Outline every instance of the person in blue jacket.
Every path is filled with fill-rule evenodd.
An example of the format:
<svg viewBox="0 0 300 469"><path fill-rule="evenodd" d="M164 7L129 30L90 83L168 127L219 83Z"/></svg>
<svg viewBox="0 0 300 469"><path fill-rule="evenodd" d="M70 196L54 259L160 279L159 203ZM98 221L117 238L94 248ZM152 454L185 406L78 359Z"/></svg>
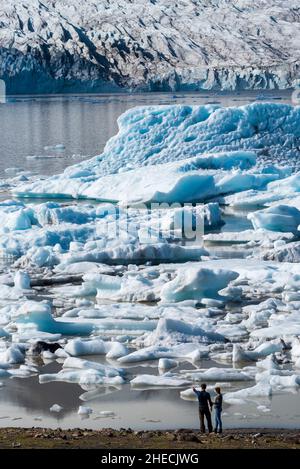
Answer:
<svg viewBox="0 0 300 469"><path fill-rule="evenodd" d="M215 390L217 395L214 401L215 421L215 425L214 432L217 433L222 433L222 422L221 417L223 400L223 396L221 392L221 388L216 386Z"/></svg>
<svg viewBox="0 0 300 469"><path fill-rule="evenodd" d="M204 384L201 384L201 391L196 390L195 386L194 388L193 386L193 391L194 391L198 398L199 405L199 409L200 429L201 433L205 433L205 427L204 416L206 419L208 428L208 432L211 433L212 431L212 427L211 412L213 405L210 395L206 390L206 384L202 383Z"/></svg>

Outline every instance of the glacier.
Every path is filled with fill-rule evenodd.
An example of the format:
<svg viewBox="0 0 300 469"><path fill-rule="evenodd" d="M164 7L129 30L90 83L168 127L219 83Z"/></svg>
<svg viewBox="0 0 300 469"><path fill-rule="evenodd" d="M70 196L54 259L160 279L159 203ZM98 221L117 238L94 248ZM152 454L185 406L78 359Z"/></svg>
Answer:
<svg viewBox="0 0 300 469"><path fill-rule="evenodd" d="M86 0L84 6L77 0L30 0L24 1L0 0L0 77L6 81L8 94L24 93L108 92L128 90L158 91L216 89L272 89L293 87L299 77L299 13L297 0L278 1L242 0L237 2L206 0L180 0L173 4L166 0L145 0L129 2L125 0Z"/></svg>

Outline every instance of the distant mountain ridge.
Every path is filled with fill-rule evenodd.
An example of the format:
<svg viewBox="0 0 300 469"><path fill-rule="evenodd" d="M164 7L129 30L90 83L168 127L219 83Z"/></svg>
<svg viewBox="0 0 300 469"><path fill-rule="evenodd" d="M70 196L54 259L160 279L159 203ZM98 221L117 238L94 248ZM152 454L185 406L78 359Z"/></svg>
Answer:
<svg viewBox="0 0 300 469"><path fill-rule="evenodd" d="M294 85L300 74L300 9L298 0L173 0L86 0L82 3L78 0L30 0L24 1L0 0L0 77L5 79L9 93L36 93L140 90L144 91L159 90L236 89L253 89L288 88Z"/></svg>

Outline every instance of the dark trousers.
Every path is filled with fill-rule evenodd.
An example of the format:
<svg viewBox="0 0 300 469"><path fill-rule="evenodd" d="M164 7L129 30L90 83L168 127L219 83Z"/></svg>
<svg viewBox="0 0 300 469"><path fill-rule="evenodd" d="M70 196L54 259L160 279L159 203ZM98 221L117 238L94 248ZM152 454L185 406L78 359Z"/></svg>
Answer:
<svg viewBox="0 0 300 469"><path fill-rule="evenodd" d="M218 430L221 434L222 430L222 424L221 415L222 409L218 408L215 408L215 429L216 433Z"/></svg>
<svg viewBox="0 0 300 469"><path fill-rule="evenodd" d="M201 433L205 433L205 426L204 417L206 417L206 419L209 433L210 432L212 432L212 426L211 413L209 409L207 408L201 408L199 406L200 429Z"/></svg>

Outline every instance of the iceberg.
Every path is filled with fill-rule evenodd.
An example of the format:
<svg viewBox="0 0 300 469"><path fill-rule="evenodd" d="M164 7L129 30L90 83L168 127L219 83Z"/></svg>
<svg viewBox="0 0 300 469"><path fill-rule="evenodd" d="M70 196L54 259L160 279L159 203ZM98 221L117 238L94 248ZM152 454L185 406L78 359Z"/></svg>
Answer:
<svg viewBox="0 0 300 469"><path fill-rule="evenodd" d="M23 272L19 271L15 274L14 281L15 288L22 290L29 290L30 288L30 278L27 272Z"/></svg>
<svg viewBox="0 0 300 469"><path fill-rule="evenodd" d="M124 370L94 362L71 357L68 357L64 362L62 370L57 373L49 374L42 374L38 377L41 384L45 383L58 381L63 382L77 383L81 385L91 386L94 385L118 385L124 383Z"/></svg>
<svg viewBox="0 0 300 469"><path fill-rule="evenodd" d="M234 344L233 348L233 352L232 361L234 362L251 361L255 361L259 359L259 358L263 358L273 354L277 352L281 352L283 348L281 343L266 342L261 344L253 350L245 350L240 345Z"/></svg>
<svg viewBox="0 0 300 469"><path fill-rule="evenodd" d="M88 417L92 412L93 414L93 409L89 407L85 406L79 406L77 414L79 415Z"/></svg>
<svg viewBox="0 0 300 469"><path fill-rule="evenodd" d="M50 412L60 413L63 409L63 407L58 404L54 404L50 407L49 411L50 409Z"/></svg>
<svg viewBox="0 0 300 469"><path fill-rule="evenodd" d="M296 241L287 244L283 244L278 246L274 246L274 248L268 250L263 256L264 260L281 262L300 263L300 241Z"/></svg>
<svg viewBox="0 0 300 469"><path fill-rule="evenodd" d="M0 351L0 368L2 368L4 363L5 364L10 364L8 365L17 364L21 364L25 362L25 349L21 345L15 344L10 345L6 350L2 351Z"/></svg>
<svg viewBox="0 0 300 469"><path fill-rule="evenodd" d="M248 209L259 206L268 206L281 203L284 205L291 204L298 200L300 189L300 173L297 172L287 177L280 177L278 180L269 182L264 190L247 190L242 194L234 194L224 198L224 202L236 208Z"/></svg>
<svg viewBox="0 0 300 469"><path fill-rule="evenodd" d="M230 404L235 403L237 399L248 400L253 398L268 397L272 396L272 388L270 384L265 382L260 382L251 387L242 389L238 391L230 392L225 393L224 398L224 402Z"/></svg>
<svg viewBox="0 0 300 469"><path fill-rule="evenodd" d="M40 303L31 301L27 301L21 305L18 311L18 316L15 321L18 331L24 331L24 327L33 326L37 332L38 331L52 334L75 335L90 335L94 328L93 324L84 323L66 322L54 319L51 313L51 306L47 303ZM40 339L42 337L37 334Z"/></svg>
<svg viewBox="0 0 300 469"><path fill-rule="evenodd" d="M205 174L209 170L231 170L235 167L244 169L254 164L254 155L245 152L268 153L268 158L289 160L298 159L297 140L299 136L299 127L300 113L299 108L287 105L270 103L253 103L241 107L221 108L214 106L151 106L130 109L118 119L119 133L108 141L102 155L68 168L61 176L18 187L15 193L19 196L52 196L87 197L115 200L132 198L130 187L135 187L135 198L152 199L155 193L159 199L159 194L169 194L169 201L190 193L189 198L202 196L209 193L213 177ZM199 169L201 174L187 184L187 173ZM161 188L154 184L158 174ZM247 181L248 188L252 188L253 181ZM187 160L187 164L182 163L176 164L179 160ZM147 170L137 169L142 166L147 166ZM158 164L166 167L154 168ZM102 184L99 179L106 176ZM146 182L145 188L140 181ZM247 186L243 182L243 191ZM267 177L260 185L267 182ZM213 157L216 153L222 156Z"/></svg>
<svg viewBox="0 0 300 469"><path fill-rule="evenodd" d="M132 388L136 388L140 389L152 387L162 387L160 386L169 387L178 387L187 386L191 382L184 379L180 379L177 377L167 375L159 376L142 374L137 376L132 380L130 382Z"/></svg>
<svg viewBox="0 0 300 469"><path fill-rule="evenodd" d="M297 233L300 222L300 211L295 207L283 205L277 205L264 210L262 210L249 214L248 217L251 221L253 225L254 229L262 229L279 232Z"/></svg>
<svg viewBox="0 0 300 469"><path fill-rule="evenodd" d="M158 346L170 346L182 343L190 343L207 344L217 342L225 343L226 339L222 335L217 333L203 330L203 329L195 324L188 323L183 321L177 320L170 318L161 318L158 322L155 330L147 335L143 340L145 347L160 345Z"/></svg>
<svg viewBox="0 0 300 469"><path fill-rule="evenodd" d="M227 287L229 283L237 278L239 274L233 271L218 269L210 269L203 267L191 266L191 269L179 268L175 278L163 286L160 294L162 302L177 302L187 300L189 299L201 301L206 298L223 301L224 297L219 294L219 291Z"/></svg>
<svg viewBox="0 0 300 469"><path fill-rule="evenodd" d="M206 358L208 357L208 352L203 345L195 343L184 343L171 346L162 346L156 345L140 348L118 359L118 362L122 364L129 364L146 361L153 360L159 360L159 364L167 364L174 363L173 358L191 360L189 361L194 361L195 359ZM143 343L143 337L139 340Z"/></svg>
<svg viewBox="0 0 300 469"><path fill-rule="evenodd" d="M184 372L184 376L188 378L194 382L199 381L206 382L204 381L223 382L229 382L250 381L254 379L253 377L245 372L241 369L229 368L217 368L216 367L212 368L199 370L194 370L191 372Z"/></svg>
<svg viewBox="0 0 300 469"><path fill-rule="evenodd" d="M174 368L178 366L178 362L174 360L165 358L160 358L158 364L158 369L161 370L166 370Z"/></svg>
<svg viewBox="0 0 300 469"><path fill-rule="evenodd" d="M95 355L104 355L108 358L116 359L128 354L128 350L126 346L118 342L104 341L100 339L95 339L84 341L79 338L70 340L64 348L67 353L72 356Z"/></svg>

